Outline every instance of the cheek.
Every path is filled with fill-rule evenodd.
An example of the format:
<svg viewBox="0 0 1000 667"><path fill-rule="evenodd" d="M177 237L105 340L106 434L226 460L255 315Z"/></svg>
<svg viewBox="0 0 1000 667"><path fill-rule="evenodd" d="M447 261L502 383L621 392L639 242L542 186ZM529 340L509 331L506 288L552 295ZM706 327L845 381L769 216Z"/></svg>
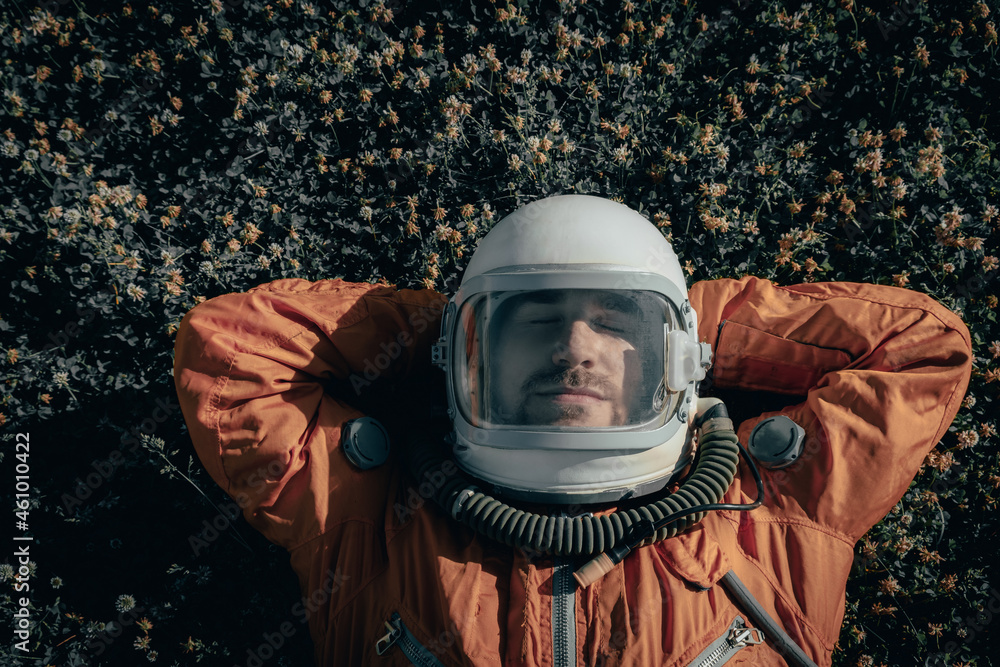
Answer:
<svg viewBox="0 0 1000 667"><path fill-rule="evenodd" d="M540 335L535 331L520 329L516 329L511 331L502 345L498 347L498 353L496 357L505 365L526 367L537 364L539 359L550 357L553 344L550 338Z"/></svg>
<svg viewBox="0 0 1000 667"><path fill-rule="evenodd" d="M503 362L499 361L492 364L492 371L491 384L494 391L502 395L509 393L508 385L510 384L513 371L509 362Z"/></svg>
<svg viewBox="0 0 1000 667"><path fill-rule="evenodd" d="M609 380L620 387L622 399L628 401L643 384L643 370L640 356L633 347L628 346L619 350L614 361Z"/></svg>
<svg viewBox="0 0 1000 667"><path fill-rule="evenodd" d="M529 356L525 347L517 344L510 344L498 349L491 359L491 369L493 373L493 385L502 395L506 397L519 391L526 375L526 368L530 365Z"/></svg>
<svg viewBox="0 0 1000 667"><path fill-rule="evenodd" d="M609 356L608 367L614 377L627 381L635 377L641 376L641 365L639 355L632 345L619 341L616 347Z"/></svg>
<svg viewBox="0 0 1000 667"><path fill-rule="evenodd" d="M624 368L623 370L626 382L636 382L642 380L643 374L642 361L639 354L633 350L629 350L624 352L622 357Z"/></svg>

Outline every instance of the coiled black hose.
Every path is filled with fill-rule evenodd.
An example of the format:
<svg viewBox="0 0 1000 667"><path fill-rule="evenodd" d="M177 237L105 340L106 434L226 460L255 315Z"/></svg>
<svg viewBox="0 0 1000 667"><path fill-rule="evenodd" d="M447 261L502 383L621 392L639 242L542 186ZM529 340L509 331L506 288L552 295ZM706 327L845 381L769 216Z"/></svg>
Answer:
<svg viewBox="0 0 1000 667"><path fill-rule="evenodd" d="M735 477L741 448L724 407L718 403L700 419L699 453L693 470L674 493L637 508L617 511L609 515L568 517L544 515L515 508L486 493L469 477L459 470L452 470L446 482L434 486L433 501L456 520L489 539L530 552L566 557L591 556L613 550L624 551L674 536L700 521L708 510L716 509ZM432 436L417 434L411 438L409 449L413 471L419 481L439 478L443 467L453 463ZM732 505L727 507L748 509L752 507Z"/></svg>

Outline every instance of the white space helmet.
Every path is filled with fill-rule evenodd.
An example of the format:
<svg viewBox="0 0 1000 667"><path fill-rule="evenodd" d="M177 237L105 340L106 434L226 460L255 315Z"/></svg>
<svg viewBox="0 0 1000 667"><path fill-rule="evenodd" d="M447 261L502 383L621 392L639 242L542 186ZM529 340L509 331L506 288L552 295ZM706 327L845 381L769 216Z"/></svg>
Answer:
<svg viewBox="0 0 1000 667"><path fill-rule="evenodd" d="M621 204L594 196L564 195L539 200L517 210L499 222L480 243L469 264L458 291L447 306L433 360L445 369L456 459L468 473L488 483L501 495L536 502L584 503L616 500L658 491L689 463L697 383L710 365L710 346L698 343L696 315L688 302L686 286L676 254L657 228L638 213Z"/></svg>

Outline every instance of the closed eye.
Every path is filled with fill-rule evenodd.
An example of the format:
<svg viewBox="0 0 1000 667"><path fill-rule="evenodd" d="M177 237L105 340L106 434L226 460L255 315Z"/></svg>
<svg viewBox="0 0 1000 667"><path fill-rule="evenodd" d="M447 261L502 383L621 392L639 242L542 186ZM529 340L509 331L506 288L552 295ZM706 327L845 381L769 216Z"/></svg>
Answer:
<svg viewBox="0 0 1000 667"><path fill-rule="evenodd" d="M630 329L626 325L620 322L595 319L590 323L591 329L606 331L618 334L624 333ZM526 320L527 324L539 326L553 326L561 324L562 320L558 317L552 316L550 317L536 317Z"/></svg>
<svg viewBox="0 0 1000 667"><path fill-rule="evenodd" d="M603 317L594 319L594 324L598 327L607 331L620 334L627 333L634 330L635 325L631 318L623 317Z"/></svg>

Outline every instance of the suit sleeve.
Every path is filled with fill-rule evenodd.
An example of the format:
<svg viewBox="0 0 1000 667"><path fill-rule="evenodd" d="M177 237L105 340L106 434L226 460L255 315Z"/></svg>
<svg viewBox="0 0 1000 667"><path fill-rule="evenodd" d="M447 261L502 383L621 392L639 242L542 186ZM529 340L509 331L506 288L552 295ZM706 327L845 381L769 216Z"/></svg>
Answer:
<svg viewBox="0 0 1000 667"><path fill-rule="evenodd" d="M175 345L174 379L182 410L198 455L214 480L240 504L248 521L272 541L291 550L345 520L378 521L387 483L386 465L363 473L352 467L340 450L341 427L346 420L361 416L353 401L373 382L405 378L430 372L430 346L436 338L445 297L430 291L396 291L388 287L329 281L279 280L240 294L226 294L196 306L182 321ZM333 385L340 387L335 396L328 389Z"/></svg>
<svg viewBox="0 0 1000 667"><path fill-rule="evenodd" d="M803 457L787 469L764 474L770 510L785 517L812 521L856 540L887 513L907 489L927 453L937 444L957 413L969 381L972 359L969 332L958 317L928 296L901 288L847 283L815 283L780 288L761 278L700 282L691 289L691 301L699 316L699 336L714 347L713 381L716 387L806 396L804 402L749 419L739 426L740 441L746 443L753 427L763 418L784 413L807 431Z"/></svg>

